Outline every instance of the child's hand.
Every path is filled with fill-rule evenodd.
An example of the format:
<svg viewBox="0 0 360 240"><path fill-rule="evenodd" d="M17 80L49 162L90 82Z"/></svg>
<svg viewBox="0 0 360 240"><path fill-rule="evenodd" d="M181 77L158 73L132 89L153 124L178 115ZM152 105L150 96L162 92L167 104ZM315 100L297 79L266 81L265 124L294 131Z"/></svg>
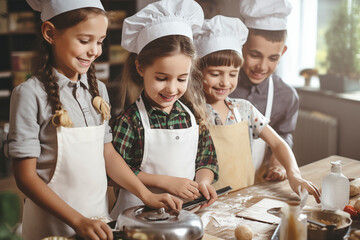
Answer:
<svg viewBox="0 0 360 240"><path fill-rule="evenodd" d="M285 168L282 165L276 158L274 154L272 154L270 160L269 164L269 168L267 172L267 174L265 178L266 181L282 181L286 179L287 177Z"/></svg>
<svg viewBox="0 0 360 240"><path fill-rule="evenodd" d="M320 192L316 186L313 183L302 178L297 176L292 176L288 174L288 177L289 183L294 192L296 192L299 196L298 188L300 185L301 189L305 189L310 193L308 194L313 195L317 203L320 203L320 196L321 196Z"/></svg>
<svg viewBox="0 0 360 240"><path fill-rule="evenodd" d="M200 196L200 194L198 188L198 183L189 179L185 178L174 177L168 176L163 176L164 178L163 184L162 188L167 192L177 196L183 199L190 200L192 200Z"/></svg>
<svg viewBox="0 0 360 240"><path fill-rule="evenodd" d="M268 181L282 181L286 179L287 178L286 171L284 167L280 165L281 166L275 166L269 167L265 180Z"/></svg>
<svg viewBox="0 0 360 240"><path fill-rule="evenodd" d="M100 239L109 240L113 240L113 234L111 228L104 222L100 220L95 220L83 217L76 223L74 227L73 227L77 234L78 235L82 237L83 239L96 240Z"/></svg>
<svg viewBox="0 0 360 240"><path fill-rule="evenodd" d="M143 202L148 206L151 208L157 209L164 208L167 210L170 208L171 209L181 210L183 202L182 200L170 194L166 193L161 194L157 194L151 193L151 195L150 196L143 199Z"/></svg>
<svg viewBox="0 0 360 240"><path fill-rule="evenodd" d="M201 205L201 208L204 208L209 206L213 204L218 198L215 188L211 185L206 183L199 183L199 190L206 199L208 200L206 204Z"/></svg>

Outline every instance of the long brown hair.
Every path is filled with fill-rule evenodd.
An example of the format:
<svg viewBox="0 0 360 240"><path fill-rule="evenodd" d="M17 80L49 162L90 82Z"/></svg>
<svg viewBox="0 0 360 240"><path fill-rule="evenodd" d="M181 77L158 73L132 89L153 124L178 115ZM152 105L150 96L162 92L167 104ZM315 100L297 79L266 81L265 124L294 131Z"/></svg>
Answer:
<svg viewBox="0 0 360 240"><path fill-rule="evenodd" d="M44 86L45 90L47 94L47 99L52 109L53 114L63 109L60 100L59 91L59 87L57 81L57 77L53 73L54 60L53 56L52 47L43 37L41 31L41 27L39 27L38 38L38 44L35 56L32 67L33 75L41 81ZM56 16L48 20L50 22L54 25L56 29L66 29L76 25L81 22L86 20L90 14L100 14L106 16L106 12L100 9L96 8L82 8L63 13ZM99 95L98 87L96 78L95 73L94 65L92 64L89 69L87 73L90 94L92 95L93 99Z"/></svg>
<svg viewBox="0 0 360 240"><path fill-rule="evenodd" d="M150 66L159 58L170 56L180 53L185 55L191 57L193 64L194 63L197 56L195 48L191 40L187 37L180 35L168 35L170 36L165 36L152 41L145 46L138 55L134 54L130 54L124 67L123 75L120 83L121 95L120 108L125 109L130 104L136 101L136 99L143 88L143 80L136 69L135 60L138 60L139 67L144 68ZM205 123L207 117L205 99L202 89L202 80L197 77L196 69L192 63L187 90L180 100L192 110L199 124Z"/></svg>

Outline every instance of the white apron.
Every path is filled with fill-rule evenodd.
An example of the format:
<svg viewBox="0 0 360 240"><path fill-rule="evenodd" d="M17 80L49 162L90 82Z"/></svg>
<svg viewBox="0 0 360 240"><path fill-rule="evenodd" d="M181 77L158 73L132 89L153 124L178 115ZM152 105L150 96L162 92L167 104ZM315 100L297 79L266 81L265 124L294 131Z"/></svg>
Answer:
<svg viewBox="0 0 360 240"><path fill-rule="evenodd" d="M105 129L104 124L97 126L74 128L57 127L57 133L58 153L56 166L54 174L48 185L55 193L69 205L86 217L93 217L108 216L107 197L107 181L104 156L104 139ZM72 228L61 221L41 208L28 198L27 198L24 205L23 224L23 236L24 240L38 240L50 236L63 236L68 237L72 236L76 233Z"/></svg>
<svg viewBox="0 0 360 240"><path fill-rule="evenodd" d="M249 129L248 121L241 121L241 115L236 107L234 111L235 118L237 123L229 125L213 125L209 127L210 134L214 143L219 167L219 178L217 182L213 184L216 190L227 186L231 186L233 191L252 185L253 185L255 172L254 166L252 160L250 144Z"/></svg>
<svg viewBox="0 0 360 240"><path fill-rule="evenodd" d="M265 141L260 138L253 140L252 149L252 156L255 169L258 170L260 167L264 159L267 148L267 145ZM269 119L270 119L271 115L272 108L273 102L274 89L273 84L273 80L271 76L270 75L269 80L267 103L265 113L265 117Z"/></svg>
<svg viewBox="0 0 360 240"><path fill-rule="evenodd" d="M187 107L179 101L183 107L189 114L191 118L191 127L183 129L151 129L147 112L142 99L141 96L136 102L144 129L144 150L142 163L140 167L141 171L151 174L167 175L169 176L187 178L193 180L195 175L195 164L197 153L199 134L199 127L196 123L195 117ZM144 204L140 199L131 193L124 189L120 189L115 205L110 215L112 219L117 219L118 215L128 208ZM150 188L151 192L159 193L164 192L162 189Z"/></svg>

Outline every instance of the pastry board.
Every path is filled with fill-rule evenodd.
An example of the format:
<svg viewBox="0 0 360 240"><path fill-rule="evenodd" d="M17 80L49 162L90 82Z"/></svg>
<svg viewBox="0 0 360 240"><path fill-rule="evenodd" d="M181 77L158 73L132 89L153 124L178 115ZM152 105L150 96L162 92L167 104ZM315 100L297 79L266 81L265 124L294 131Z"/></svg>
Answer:
<svg viewBox="0 0 360 240"><path fill-rule="evenodd" d="M281 219L278 217L274 215L267 212L269 209L277 207L281 207L286 206L286 202L274 199L267 198L263 198L263 199L249 207L241 211L236 213L236 216L251 220L272 224L279 224L279 223Z"/></svg>

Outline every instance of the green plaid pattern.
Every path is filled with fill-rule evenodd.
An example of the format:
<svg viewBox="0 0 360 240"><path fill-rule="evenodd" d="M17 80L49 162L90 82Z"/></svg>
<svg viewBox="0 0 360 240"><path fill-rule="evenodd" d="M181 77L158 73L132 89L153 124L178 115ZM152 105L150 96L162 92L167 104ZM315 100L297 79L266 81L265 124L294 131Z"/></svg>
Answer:
<svg viewBox="0 0 360 240"><path fill-rule="evenodd" d="M113 127L113 144L117 152L119 152L129 166L136 175L140 172L140 166L142 162L144 147L144 129L140 117L139 111L135 103L134 103L117 117ZM148 114L151 128L160 129L179 129L191 127L191 122L190 115L186 112L178 101L176 101L170 113L170 114L158 109L154 108L144 96L143 97L144 104ZM204 128L203 129L199 128L199 139L195 169L207 168L213 171L215 176L214 180L218 180L218 171L217 158L213 142L208 129Z"/></svg>

